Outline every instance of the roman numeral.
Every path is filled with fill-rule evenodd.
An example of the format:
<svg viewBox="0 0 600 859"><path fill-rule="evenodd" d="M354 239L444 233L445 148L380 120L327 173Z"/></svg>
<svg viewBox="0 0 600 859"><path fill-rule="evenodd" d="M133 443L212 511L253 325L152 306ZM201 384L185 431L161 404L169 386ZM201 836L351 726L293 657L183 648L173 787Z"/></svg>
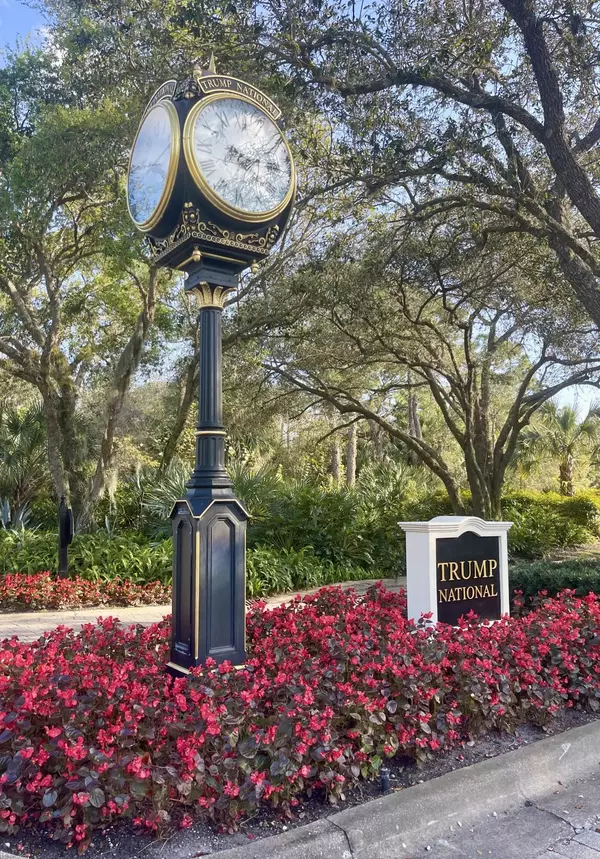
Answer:
<svg viewBox="0 0 600 859"><path fill-rule="evenodd" d="M230 125L229 120L225 111L223 109L216 111L216 115L221 125L227 128Z"/></svg>
<svg viewBox="0 0 600 859"><path fill-rule="evenodd" d="M199 165L203 172L209 175L213 173L216 167L214 159L206 159L204 160L199 160Z"/></svg>

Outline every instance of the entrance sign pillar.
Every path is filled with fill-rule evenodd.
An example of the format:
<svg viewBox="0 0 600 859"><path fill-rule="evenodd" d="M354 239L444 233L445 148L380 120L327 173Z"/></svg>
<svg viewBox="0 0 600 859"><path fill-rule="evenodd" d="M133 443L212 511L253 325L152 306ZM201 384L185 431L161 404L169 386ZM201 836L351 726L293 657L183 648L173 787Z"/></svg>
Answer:
<svg viewBox="0 0 600 859"><path fill-rule="evenodd" d="M482 621L498 620L509 612L507 533L513 523L485 521L477 517L457 516L438 516L429 521L398 523L406 534L406 562L408 617L416 622L423 615L430 615L430 623L444 622L455 625L460 617L473 610Z"/></svg>

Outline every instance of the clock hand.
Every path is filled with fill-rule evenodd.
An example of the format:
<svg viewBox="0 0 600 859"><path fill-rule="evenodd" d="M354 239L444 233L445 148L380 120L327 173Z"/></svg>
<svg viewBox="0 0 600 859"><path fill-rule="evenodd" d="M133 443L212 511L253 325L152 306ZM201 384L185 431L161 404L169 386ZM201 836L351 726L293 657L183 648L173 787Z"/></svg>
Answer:
<svg viewBox="0 0 600 859"><path fill-rule="evenodd" d="M171 146L170 142L161 153L157 156L156 161L157 161L161 160L164 155L169 151L170 151Z"/></svg>

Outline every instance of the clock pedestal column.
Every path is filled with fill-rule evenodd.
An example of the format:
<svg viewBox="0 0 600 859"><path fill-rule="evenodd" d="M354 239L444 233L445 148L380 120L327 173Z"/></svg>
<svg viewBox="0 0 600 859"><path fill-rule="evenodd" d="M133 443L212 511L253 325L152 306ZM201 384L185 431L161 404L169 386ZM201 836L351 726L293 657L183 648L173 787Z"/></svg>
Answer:
<svg viewBox="0 0 600 859"><path fill-rule="evenodd" d="M187 497L175 503L172 515L174 549L171 652L167 669L176 676L187 675L192 667L204 664L210 656L217 664L228 660L238 667L245 662L245 552L247 513L233 493L233 485L224 466L225 432L222 421L222 369L221 320L225 297L235 287L236 277L229 275L214 276L214 272L204 271L199 267L189 279L186 291L195 293L200 308L199 405L196 439L196 466L187 485ZM204 275L212 276L210 282L198 279Z"/></svg>

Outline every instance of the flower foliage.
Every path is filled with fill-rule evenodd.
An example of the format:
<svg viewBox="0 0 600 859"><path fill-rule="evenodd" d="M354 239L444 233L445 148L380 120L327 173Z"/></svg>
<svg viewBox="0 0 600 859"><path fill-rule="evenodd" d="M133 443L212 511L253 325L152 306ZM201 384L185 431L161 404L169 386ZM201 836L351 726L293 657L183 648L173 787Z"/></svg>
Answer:
<svg viewBox="0 0 600 859"><path fill-rule="evenodd" d="M86 607L113 606L159 605L169 603L171 596L171 588L158 582L141 585L122 580L92 582L78 577L66 579L56 578L48 572L31 574L10 573L0 577L0 610L9 611L78 609Z"/></svg>
<svg viewBox="0 0 600 859"><path fill-rule="evenodd" d="M5 639L0 650L0 830L12 835L19 826L42 821L55 838L84 850L94 829L122 817L132 818L135 826L153 831L171 822L187 827L194 815L205 815L228 828L263 803L291 816L301 797L315 791L335 802L354 781L375 775L383 759L401 753L422 760L492 727L510 730L523 721L546 722L562 707L600 707L600 597L577 598L568 591L525 615L486 626L469 617L456 628L440 626L432 633L407 623L405 597L377 587L362 596L334 587L270 611L257 605L248 615L248 660L246 669L209 665L188 679L169 679L164 670L168 649L169 621L146 628L120 628L112 617L84 628L79 635L61 627L31 645Z"/></svg>

